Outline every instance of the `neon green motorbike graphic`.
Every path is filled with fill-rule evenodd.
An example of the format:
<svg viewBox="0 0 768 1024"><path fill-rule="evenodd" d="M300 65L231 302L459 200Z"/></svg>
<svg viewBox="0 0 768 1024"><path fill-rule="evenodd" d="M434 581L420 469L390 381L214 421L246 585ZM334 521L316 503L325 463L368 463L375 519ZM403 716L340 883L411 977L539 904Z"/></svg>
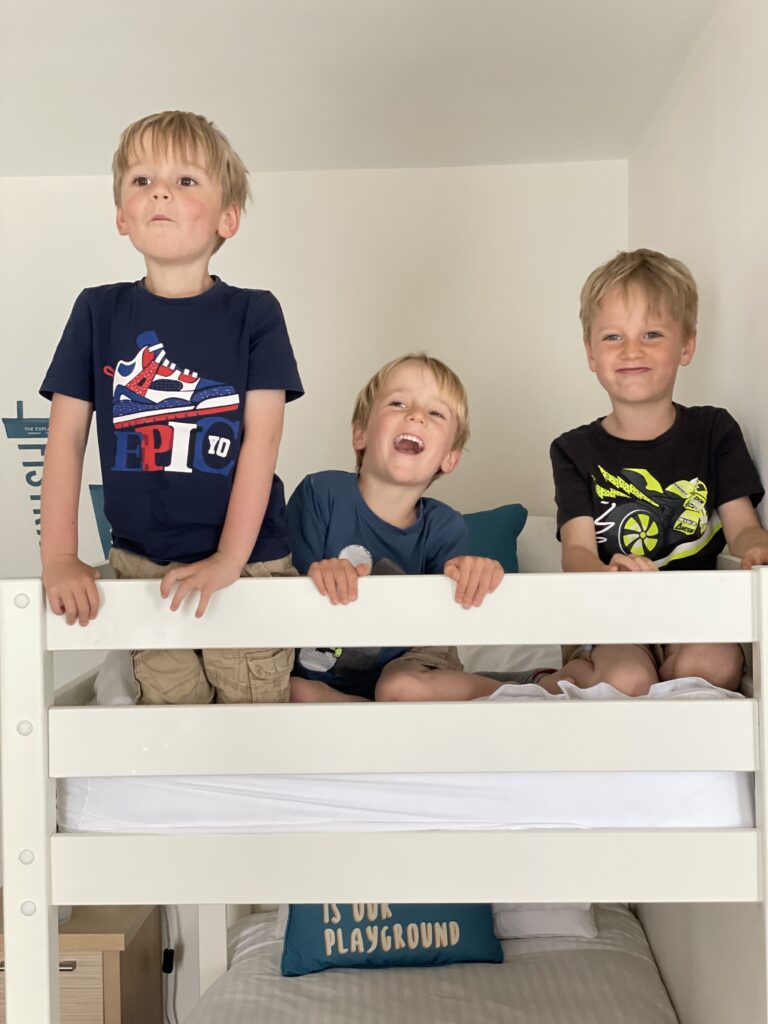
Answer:
<svg viewBox="0 0 768 1024"><path fill-rule="evenodd" d="M622 553L653 558L659 546L679 544L680 534L690 538L703 534L709 524L706 506L708 491L706 484L698 478L677 481L665 488L647 470L636 468L623 469L621 477L611 473L602 467L597 467L602 481L594 479L595 494L602 500L611 499L621 501L623 515L618 526L619 545Z"/></svg>

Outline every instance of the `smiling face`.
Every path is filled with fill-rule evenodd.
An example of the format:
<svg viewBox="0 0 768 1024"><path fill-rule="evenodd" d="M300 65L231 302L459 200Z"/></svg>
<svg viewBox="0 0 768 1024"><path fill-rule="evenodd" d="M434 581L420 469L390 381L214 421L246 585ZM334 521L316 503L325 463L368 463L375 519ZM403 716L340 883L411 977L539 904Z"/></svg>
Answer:
<svg viewBox="0 0 768 1024"><path fill-rule="evenodd" d="M584 339L589 366L610 396L614 406L671 402L677 370L691 362L695 349L696 333L687 334L679 320L675 320L664 307L656 310L650 307L647 297L641 288L631 286L626 292L617 287L610 289L604 296L592 321L589 337Z"/></svg>
<svg viewBox="0 0 768 1024"><path fill-rule="evenodd" d="M116 219L118 231L127 236L148 261L160 264L188 265L209 260L219 238L230 238L239 228L240 210L235 204L223 207L221 185L206 172L200 156L184 157L170 149L156 151L143 145L133 156L122 180Z"/></svg>
<svg viewBox="0 0 768 1024"><path fill-rule="evenodd" d="M364 452L360 474L385 482L425 489L436 475L451 473L458 463L462 452L455 448L457 419L453 405L441 391L433 373L424 364L412 360L398 364L386 377L371 409L367 424L363 426L357 423L353 425L353 445L356 451Z"/></svg>

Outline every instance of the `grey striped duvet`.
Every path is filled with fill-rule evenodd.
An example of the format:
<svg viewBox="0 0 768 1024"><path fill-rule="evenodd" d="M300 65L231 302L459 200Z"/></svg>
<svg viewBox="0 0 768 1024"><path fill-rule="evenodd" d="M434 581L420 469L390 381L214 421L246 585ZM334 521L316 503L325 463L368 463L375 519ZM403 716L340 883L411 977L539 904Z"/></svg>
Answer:
<svg viewBox="0 0 768 1024"><path fill-rule="evenodd" d="M395 968L376 970L334 970L299 978L282 978L279 969L282 941L274 938L274 915L255 915L238 924L231 939L231 969L205 995L184 1024L384 1024L393 1020L401 1024L640 1024L678 1024L639 922L626 908L599 904L595 909L599 933L596 938L506 940L504 964L465 964L434 968Z"/></svg>

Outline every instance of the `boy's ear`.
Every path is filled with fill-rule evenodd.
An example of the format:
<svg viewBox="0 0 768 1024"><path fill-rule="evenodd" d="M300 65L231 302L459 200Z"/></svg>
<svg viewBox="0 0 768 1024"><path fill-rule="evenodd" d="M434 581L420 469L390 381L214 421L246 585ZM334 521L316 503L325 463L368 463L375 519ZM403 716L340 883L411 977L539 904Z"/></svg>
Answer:
<svg viewBox="0 0 768 1024"><path fill-rule="evenodd" d="M691 361L696 350L697 332L694 330L683 345L680 360L680 366L687 366Z"/></svg>
<svg viewBox="0 0 768 1024"><path fill-rule="evenodd" d="M440 465L440 470L443 475L448 475L458 466L463 452L460 449L449 452Z"/></svg>
<svg viewBox="0 0 768 1024"><path fill-rule="evenodd" d="M116 207L116 226L120 235L124 236L128 234L128 230L126 224L122 209L121 207Z"/></svg>
<svg viewBox="0 0 768 1024"><path fill-rule="evenodd" d="M596 372L596 362L590 339L588 335L583 335L583 341L589 367L592 372Z"/></svg>
<svg viewBox="0 0 768 1024"><path fill-rule="evenodd" d="M240 207L235 204L231 204L222 211L217 230L217 232L220 237L225 239L233 237L239 229L241 218L241 212Z"/></svg>
<svg viewBox="0 0 768 1024"><path fill-rule="evenodd" d="M352 439L353 449L356 451L363 451L366 446L366 429L359 423L352 423Z"/></svg>

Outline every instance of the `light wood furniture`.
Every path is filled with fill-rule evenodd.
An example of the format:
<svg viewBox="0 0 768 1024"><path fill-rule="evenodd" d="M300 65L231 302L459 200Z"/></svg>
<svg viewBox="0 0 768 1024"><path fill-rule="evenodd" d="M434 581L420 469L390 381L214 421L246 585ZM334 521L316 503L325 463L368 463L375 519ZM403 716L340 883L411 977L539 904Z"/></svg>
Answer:
<svg viewBox="0 0 768 1024"><path fill-rule="evenodd" d="M162 1024L161 934L159 908L150 906L84 906L74 908L71 919L59 928L59 969L60 1017L62 1024ZM5 978L3 970L0 974L0 1024L5 1024ZM0 960L4 957L3 937L0 933ZM0 927L3 913L0 908Z"/></svg>

